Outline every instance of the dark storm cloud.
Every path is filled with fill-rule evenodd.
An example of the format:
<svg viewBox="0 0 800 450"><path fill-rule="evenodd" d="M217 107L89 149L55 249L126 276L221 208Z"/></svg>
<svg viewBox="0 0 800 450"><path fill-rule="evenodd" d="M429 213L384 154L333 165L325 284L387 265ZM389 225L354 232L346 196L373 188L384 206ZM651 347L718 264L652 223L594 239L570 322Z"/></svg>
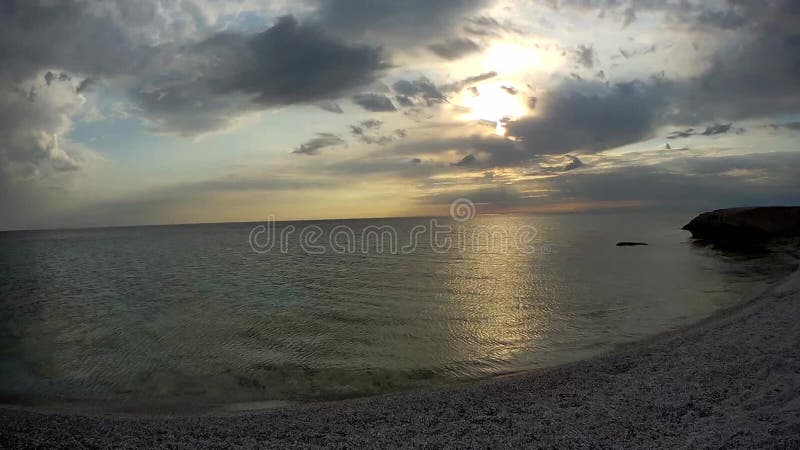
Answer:
<svg viewBox="0 0 800 450"><path fill-rule="evenodd" d="M218 34L198 44L194 50L199 54L223 59L231 53L236 69L232 74L223 66L220 75L206 74L212 87L223 93L240 92L255 94L254 101L267 106L299 103L322 98L338 96L350 89L373 81L378 71L387 67L378 49L366 46L352 46L330 36L313 26L299 24L292 16L284 16L275 25L262 33L249 37L233 34Z"/></svg>
<svg viewBox="0 0 800 450"><path fill-rule="evenodd" d="M299 24L291 15L279 19L276 24L262 33L250 36L230 33L218 33L200 42L182 49L183 57L192 63L184 67L178 67L175 75L184 82L169 80L145 83L132 93L133 97L161 130L176 130L184 134L193 134L224 126L240 113L275 106L315 102L338 97L358 87L371 83L386 66L379 49L366 46L352 46L325 34L315 26Z"/></svg>
<svg viewBox="0 0 800 450"><path fill-rule="evenodd" d="M426 42L433 37L446 36L464 18L488 2L484 0L408 0L404 1L388 0L322 0L315 17L324 26L339 33L359 38L371 38L387 44L402 44Z"/></svg>
<svg viewBox="0 0 800 450"><path fill-rule="evenodd" d="M382 94L370 93L363 93L352 96L352 101L367 111L378 112L387 112L396 111L396 107L388 97Z"/></svg>
<svg viewBox="0 0 800 450"><path fill-rule="evenodd" d="M800 24L800 12L793 10L785 2L774 2L754 22L750 37L740 46L722 49L712 57L710 69L698 78L683 100L686 104L681 114L688 119L715 117L733 120L799 112L800 108Z"/></svg>
<svg viewBox="0 0 800 450"><path fill-rule="evenodd" d="M293 154L317 155L321 149L346 145L346 143L340 136L330 133L317 133L315 137L304 143L292 151Z"/></svg>
<svg viewBox="0 0 800 450"><path fill-rule="evenodd" d="M441 58L448 60L453 60L458 59L466 55L480 51L483 48L473 40L465 38L457 38L434 44L429 45L428 49Z"/></svg>
<svg viewBox="0 0 800 450"><path fill-rule="evenodd" d="M74 0L66 0L54 2L35 0L4 0L0 6L0 62L0 78L14 82L26 80L45 67L57 67L66 71L104 75L124 73L141 65L153 51L143 45L131 41L124 30L112 23L112 16L117 10L113 3L92 4ZM143 3L142 8L146 9L151 4Z"/></svg>
<svg viewBox="0 0 800 450"><path fill-rule="evenodd" d="M539 115L511 122L507 126L507 134L520 140L526 151L532 154L561 154L575 150L598 151L633 143L651 137L658 126L666 105L667 88L656 81L618 84L610 87L598 83L582 82L574 85L567 83L541 101Z"/></svg>

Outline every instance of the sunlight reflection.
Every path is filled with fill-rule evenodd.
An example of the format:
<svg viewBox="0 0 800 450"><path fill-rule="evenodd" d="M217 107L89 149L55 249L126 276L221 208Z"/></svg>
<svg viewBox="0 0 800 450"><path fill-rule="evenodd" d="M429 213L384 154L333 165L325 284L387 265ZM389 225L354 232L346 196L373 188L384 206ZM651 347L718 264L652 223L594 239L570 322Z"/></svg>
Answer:
<svg viewBox="0 0 800 450"><path fill-rule="evenodd" d="M530 272L535 255L518 252L511 248L497 248L488 235L478 240L475 246L468 245L469 250L461 258L453 259L446 269L449 280L447 284L452 296L450 300L452 323L457 325L451 332L451 341L456 345L454 359L480 361L486 374L504 371L523 349L534 347L549 319L539 308L530 308L532 274ZM514 228L514 218L507 216L482 216L474 222L493 227L498 230L510 230Z"/></svg>

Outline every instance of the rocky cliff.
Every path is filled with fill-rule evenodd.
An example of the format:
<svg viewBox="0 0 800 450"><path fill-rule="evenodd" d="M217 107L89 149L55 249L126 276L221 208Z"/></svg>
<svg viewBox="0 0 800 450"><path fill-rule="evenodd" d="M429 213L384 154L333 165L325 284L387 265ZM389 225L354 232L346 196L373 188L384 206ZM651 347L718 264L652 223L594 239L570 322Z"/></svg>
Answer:
<svg viewBox="0 0 800 450"><path fill-rule="evenodd" d="M700 214L682 228L691 231L692 237L715 243L740 243L744 244L765 242L775 238L794 237L800 236L800 207L747 207L743 208L722 209Z"/></svg>

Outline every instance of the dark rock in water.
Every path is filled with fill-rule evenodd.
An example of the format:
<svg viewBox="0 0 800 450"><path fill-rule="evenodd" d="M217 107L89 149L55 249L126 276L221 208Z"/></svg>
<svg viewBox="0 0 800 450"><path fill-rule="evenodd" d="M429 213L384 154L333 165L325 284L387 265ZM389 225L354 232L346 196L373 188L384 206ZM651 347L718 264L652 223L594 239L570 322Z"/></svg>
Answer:
<svg viewBox="0 0 800 450"><path fill-rule="evenodd" d="M800 236L800 207L743 207L717 210L700 214L682 228L692 233L692 237L721 247L748 248L760 247L775 239Z"/></svg>
<svg viewBox="0 0 800 450"><path fill-rule="evenodd" d="M642 242L641 242L622 241L617 243L616 246L645 246L649 244Z"/></svg>

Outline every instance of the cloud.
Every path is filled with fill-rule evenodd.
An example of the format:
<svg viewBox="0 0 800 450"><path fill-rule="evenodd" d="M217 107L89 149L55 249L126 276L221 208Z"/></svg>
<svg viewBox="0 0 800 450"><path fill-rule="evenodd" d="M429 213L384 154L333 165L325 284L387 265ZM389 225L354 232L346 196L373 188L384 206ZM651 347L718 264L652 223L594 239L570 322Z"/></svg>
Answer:
<svg viewBox="0 0 800 450"><path fill-rule="evenodd" d="M60 75L81 77L76 91L82 94L92 83L103 83L112 93L124 92L131 102L127 111L149 121L153 130L189 136L232 126L240 117L271 107L334 100L376 80L388 66L379 47L344 42L341 38L325 33L319 24L300 23L292 16L279 17L273 26L260 33L223 31L215 23L229 7L233 13L244 8L214 3L140 1L133 5L128 1L110 0L99 2L65 0L57 2L7 0L0 9L0 58L0 78L10 85L22 83L44 71L51 71L46 81L54 82Z"/></svg>
<svg viewBox="0 0 800 450"><path fill-rule="evenodd" d="M132 98L160 131L175 131L181 134L190 135L226 126L242 114L271 107L302 103L313 103L338 97L371 82L387 67L379 50L374 47L349 45L324 33L313 25L299 24L292 16L284 16L264 32L253 35L217 33L202 41L185 47L181 53L181 60L188 63L164 68L158 80L144 79L131 92Z"/></svg>
<svg viewBox="0 0 800 450"><path fill-rule="evenodd" d="M57 76L49 72L21 85L13 85L0 81L0 152L0 170L8 180L45 176L55 172L74 171L79 168L79 162L65 150L63 143L64 137L72 127L71 115L80 108L85 100L76 90L68 76Z"/></svg>
<svg viewBox="0 0 800 450"><path fill-rule="evenodd" d="M473 40L466 38L457 38L438 43L429 45L428 49L438 56L443 59L450 60L458 59L468 54L480 51L483 48Z"/></svg>
<svg viewBox="0 0 800 450"><path fill-rule="evenodd" d="M399 129L389 134L380 134L380 128L384 125L382 121L374 119L369 119L350 126L351 134L362 143L369 144L386 145L392 142L396 139L405 137L405 130Z"/></svg>
<svg viewBox="0 0 800 450"><path fill-rule="evenodd" d="M619 48L620 55L626 59L630 59L640 55L644 55L656 52L657 48L657 44L653 44L648 46L626 50L622 48Z"/></svg>
<svg viewBox="0 0 800 450"><path fill-rule="evenodd" d="M623 12L623 27L627 27L637 19L637 16L634 8L632 7L627 7Z"/></svg>
<svg viewBox="0 0 800 450"><path fill-rule="evenodd" d="M657 81L621 83L611 86L590 82L580 82L575 85L568 82L552 92L538 103L540 114L507 123L507 135L519 140L529 154L561 154L578 150L593 152L609 149L636 142L651 137L659 125L667 103L667 89Z"/></svg>
<svg viewBox="0 0 800 450"><path fill-rule="evenodd" d="M406 80L401 80L394 83L393 88L397 94L409 99L414 98L419 98L423 100L428 104L441 103L446 101L446 97L431 81L424 77L412 81Z"/></svg>
<svg viewBox="0 0 800 450"><path fill-rule="evenodd" d="M589 69L593 68L595 61L595 55L594 48L591 46L580 45L574 52L574 56L577 63L586 68Z"/></svg>
<svg viewBox="0 0 800 450"><path fill-rule="evenodd" d="M701 132L697 131L693 128L688 128L684 130L677 130L670 133L666 139L686 138L699 135L706 136L712 136L722 134L726 134L732 130L732 123L727 124L714 124L706 127L704 131ZM745 131L740 128L738 132Z"/></svg>
<svg viewBox="0 0 800 450"><path fill-rule="evenodd" d="M786 129L792 131L800 131L800 122L789 122L785 123L781 123L771 124L768 126L774 129Z"/></svg>
<svg viewBox="0 0 800 450"><path fill-rule="evenodd" d="M732 3L726 11L712 10L706 10L701 12L696 19L698 24L705 26L711 26L723 29L737 29L747 24L747 19L735 10Z"/></svg>
<svg viewBox="0 0 800 450"><path fill-rule="evenodd" d="M444 192L433 188L420 200L424 202L445 204L455 198L466 197L477 203L489 203L496 209L506 207L544 211L563 211L572 209L647 208L660 210L669 209L689 210L693 211L713 208L758 205L786 205L800 203L800 192L796 180L800 179L800 152L755 154L724 157L678 157L653 164L636 166L614 166L604 169L573 170L553 176L532 178L528 181L507 185L503 179L478 187L473 184L450 187Z"/></svg>
<svg viewBox="0 0 800 450"><path fill-rule="evenodd" d="M461 90L470 85L493 78L499 74L495 71L490 71L483 73L477 75L468 77L453 83L442 86L441 90L444 92L457 92Z"/></svg>
<svg viewBox="0 0 800 450"><path fill-rule="evenodd" d="M317 106L326 111L338 114L342 114L344 112L343 111L339 104L335 102L331 101L327 101L325 102L320 102Z"/></svg>
<svg viewBox="0 0 800 450"><path fill-rule="evenodd" d="M399 105L405 107L409 107L414 106L414 102L410 97L403 95L396 95L395 99Z"/></svg>
<svg viewBox="0 0 800 450"><path fill-rule="evenodd" d="M562 170L567 171L574 170L584 166L584 163L577 157L570 155L564 155L569 161L563 166Z"/></svg>
<svg viewBox="0 0 800 450"><path fill-rule="evenodd" d="M355 38L381 42L386 45L397 46L413 45L430 42L431 38L448 35L462 20L487 3L485 0L408 0L400 2L391 0L322 0L314 16L323 26L338 33Z"/></svg>
<svg viewBox="0 0 800 450"><path fill-rule="evenodd" d="M420 154L443 155L450 158L452 153L462 154L469 152L470 157L462 166L468 165L477 169L485 169L499 167L514 167L527 164L533 156L520 143L494 135L487 136L483 135L473 135L457 137L431 137L430 139L396 143L389 150L394 154L416 155Z"/></svg>
<svg viewBox="0 0 800 450"><path fill-rule="evenodd" d="M471 154L468 154L456 163L453 163L454 166L461 167L467 167L475 165L477 162L477 160L475 156Z"/></svg>
<svg viewBox="0 0 800 450"><path fill-rule="evenodd" d="M690 128L683 130L679 130L671 132L667 137L667 139L687 138L696 134L694 128Z"/></svg>
<svg viewBox="0 0 800 450"><path fill-rule="evenodd" d="M43 69L55 67L64 71L105 75L126 73L137 67L153 53L152 49L134 41L125 29L113 23L113 15L120 12L119 5L113 2L106 2L93 5L75 0L66 0L55 2L47 2L35 0L5 0L0 11L0 39L3 43L0 56L3 62L0 66L0 77L11 82L27 81ZM129 17L132 22L136 21L135 14L138 8L132 8ZM144 9L152 4L143 4Z"/></svg>
<svg viewBox="0 0 800 450"><path fill-rule="evenodd" d="M769 3L741 3L750 6L747 11L748 25L739 32L731 45L724 46L713 55L708 62L710 68L690 83L676 103L680 110L680 119L690 124L715 119L736 120L774 115L797 113L800 109L800 72L797 68L800 60L800 10L797 3L789 0L777 0Z"/></svg>
<svg viewBox="0 0 800 450"><path fill-rule="evenodd" d="M553 201L577 198L587 201L605 201L638 200L662 207L666 206L695 208L755 205L796 204L800 199L800 193L796 180L800 178L797 164L800 160L800 153L773 153L769 154L755 154L725 157L686 157L668 160L654 165L612 168L604 171L570 173L544 181L546 186L554 192ZM691 206L685 204L686 199L694 199Z"/></svg>
<svg viewBox="0 0 800 450"><path fill-rule="evenodd" d="M304 143L292 151L293 154L316 155L324 148L335 147L346 145L346 143L340 136L330 133L317 133L315 137Z"/></svg>
<svg viewBox="0 0 800 450"><path fill-rule="evenodd" d="M702 134L702 135L706 136L722 134L728 133L730 131L732 124L730 123L728 124L718 124L712 125L706 128Z"/></svg>
<svg viewBox="0 0 800 450"><path fill-rule="evenodd" d="M575 156L566 154L568 155L563 155L542 157L538 163L536 168L526 173L529 176L555 174L567 172L585 167L585 165L582 160Z"/></svg>
<svg viewBox="0 0 800 450"><path fill-rule="evenodd" d="M363 135L366 130L371 130L380 128L383 124L383 122L379 120L375 119L367 119L369 120L362 121L357 124L350 127L352 135Z"/></svg>
<svg viewBox="0 0 800 450"><path fill-rule="evenodd" d="M516 95L519 91L518 89L512 86L507 86L503 85L505 86L501 86L502 91L503 90L510 95Z"/></svg>
<svg viewBox="0 0 800 450"><path fill-rule="evenodd" d="M387 112L396 111L397 108L387 96L381 94L371 93L363 93L361 94L357 94L352 97L353 102L360 106L367 111L378 112Z"/></svg>
<svg viewBox="0 0 800 450"><path fill-rule="evenodd" d="M460 91L472 84L489 79L497 76L497 72L491 71L474 76L471 76L460 80L437 87L433 82L424 76L414 80L400 80L394 83L392 87L396 94L395 98L399 105L406 107L415 106L418 102L422 102L428 106L447 102L447 94ZM513 90L513 87L506 88Z"/></svg>
<svg viewBox="0 0 800 450"><path fill-rule="evenodd" d="M513 24L507 21L501 22L491 16L481 15L483 16L474 17L467 20L467 24L462 29L467 33L475 36L486 37L497 37L503 34L524 34L520 28Z"/></svg>

